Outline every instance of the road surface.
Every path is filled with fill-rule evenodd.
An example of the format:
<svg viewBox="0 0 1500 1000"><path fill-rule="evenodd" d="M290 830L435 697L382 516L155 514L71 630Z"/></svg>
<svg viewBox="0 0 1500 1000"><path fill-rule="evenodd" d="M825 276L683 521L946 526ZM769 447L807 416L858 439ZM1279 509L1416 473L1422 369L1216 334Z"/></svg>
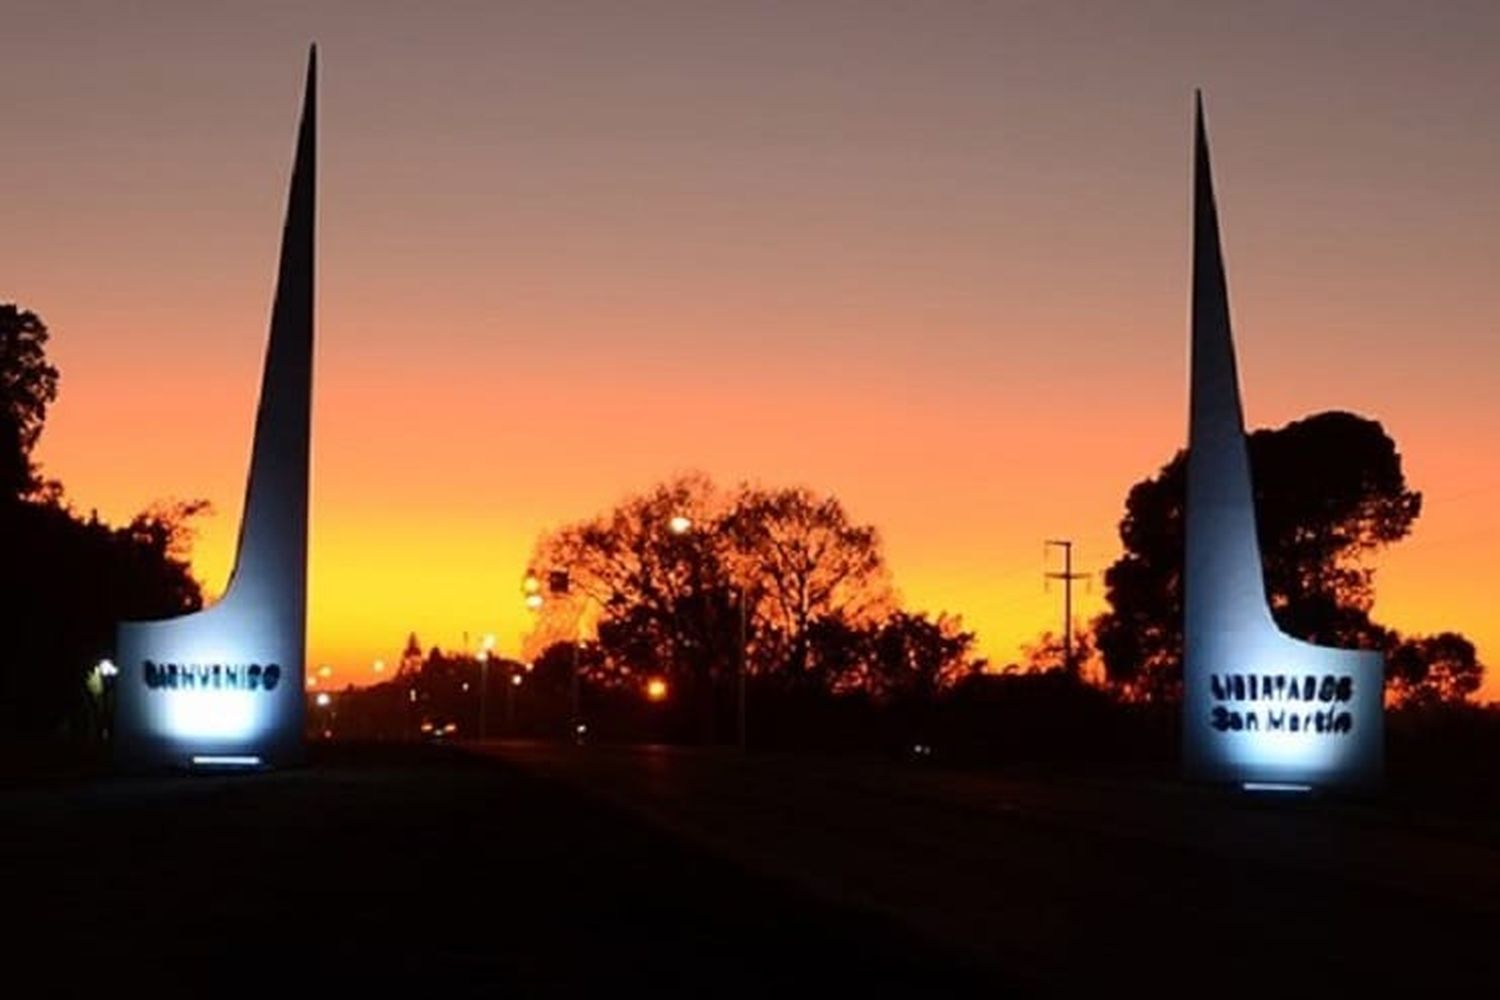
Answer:
<svg viewBox="0 0 1500 1000"><path fill-rule="evenodd" d="M960 949L973 963L1032 993L1151 992L1211 996L1346 995L1355 988L1490 995L1500 987L1500 827L1468 819L1450 822L1385 801L1359 802L1257 797L1182 786L1174 781L1106 772L984 774L883 761L773 756L664 748L579 748L534 744L488 744L480 752L628 811L682 841L826 904L880 915L932 943Z"/></svg>
<svg viewBox="0 0 1500 1000"><path fill-rule="evenodd" d="M893 990L907 996L1006 995L1006 982L878 917L828 904L753 875L644 824L629 814L534 777L527 770L438 748L323 750L307 769L227 777L69 778L0 789L0 996L522 997L684 997L878 994Z"/></svg>

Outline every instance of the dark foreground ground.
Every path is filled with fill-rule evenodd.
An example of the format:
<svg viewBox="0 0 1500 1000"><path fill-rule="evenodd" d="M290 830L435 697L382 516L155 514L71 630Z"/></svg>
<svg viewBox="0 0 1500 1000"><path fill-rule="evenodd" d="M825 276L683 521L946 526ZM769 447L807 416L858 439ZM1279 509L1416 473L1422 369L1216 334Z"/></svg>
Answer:
<svg viewBox="0 0 1500 1000"><path fill-rule="evenodd" d="M1368 801L1258 795L1186 786L1161 771L1105 766L969 771L884 761L696 752L662 748L574 749L545 745L490 745L483 751L625 808L689 842L841 907L882 915L929 942L941 942L1024 992L1082 995L1306 996L1495 995L1500 991L1500 802L1473 802L1459 785L1401 784Z"/></svg>
<svg viewBox="0 0 1500 1000"><path fill-rule="evenodd" d="M821 903L683 844L622 811L516 767L442 748L322 749L308 769L251 776L56 780L0 790L0 996L136 995L206 996L266 991L269 996L542 996L635 997L791 994L832 988L920 995L966 994L1002 983L884 920Z"/></svg>
<svg viewBox="0 0 1500 1000"><path fill-rule="evenodd" d="M587 996L862 995L1180 995L1285 997L1309 995L1494 995L1500 956L1500 810L1457 801L1449 811L1391 796L1372 802L1247 800L1146 775L1092 772L970 773L887 762L673 750L493 744L469 754L443 748L323 749L306 770L244 777L58 778L0 789L0 939L5 995L68 995L134 987L158 996L246 992L268 985L280 994Z"/></svg>

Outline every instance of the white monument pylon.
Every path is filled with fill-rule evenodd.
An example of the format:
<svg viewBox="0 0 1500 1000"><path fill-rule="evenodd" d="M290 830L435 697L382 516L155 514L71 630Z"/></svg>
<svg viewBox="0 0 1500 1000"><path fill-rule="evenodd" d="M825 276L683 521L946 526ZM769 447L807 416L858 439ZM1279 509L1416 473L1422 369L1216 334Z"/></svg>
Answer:
<svg viewBox="0 0 1500 1000"><path fill-rule="evenodd" d="M293 762L300 757L303 741L310 421L313 364L317 57L315 46L309 52L305 94L292 174L245 501L234 568L222 599L202 611L167 620L121 623L118 634L116 739L121 760L137 765L257 765Z"/></svg>
<svg viewBox="0 0 1500 1000"><path fill-rule="evenodd" d="M1255 517L1251 474L1228 307L1228 296L1201 95L1196 106L1189 453L1187 470L1184 635L1183 745L1185 772L1190 778L1260 785L1368 787L1379 783L1383 764L1383 656L1377 652L1324 648L1287 636L1274 622L1267 598Z"/></svg>

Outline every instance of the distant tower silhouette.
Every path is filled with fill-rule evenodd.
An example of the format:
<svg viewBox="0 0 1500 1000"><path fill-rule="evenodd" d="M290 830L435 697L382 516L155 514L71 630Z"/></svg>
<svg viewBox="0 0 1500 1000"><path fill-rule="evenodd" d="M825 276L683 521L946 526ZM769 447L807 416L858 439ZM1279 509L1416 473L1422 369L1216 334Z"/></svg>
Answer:
<svg viewBox="0 0 1500 1000"><path fill-rule="evenodd" d="M304 102L290 185L277 282L235 565L223 599L200 612L162 621L122 623L118 638L118 739L121 758L138 764L191 763L196 758L282 763L298 759L302 750L310 434L314 309L317 52L314 45L309 52Z"/></svg>
<svg viewBox="0 0 1500 1000"><path fill-rule="evenodd" d="M1190 777L1212 780L1358 786L1378 783L1382 766L1383 658L1379 653L1322 648L1285 635L1274 622L1267 599L1254 511L1252 482L1229 315L1227 288L1201 95L1196 102L1189 457L1187 467L1183 722L1185 770Z"/></svg>

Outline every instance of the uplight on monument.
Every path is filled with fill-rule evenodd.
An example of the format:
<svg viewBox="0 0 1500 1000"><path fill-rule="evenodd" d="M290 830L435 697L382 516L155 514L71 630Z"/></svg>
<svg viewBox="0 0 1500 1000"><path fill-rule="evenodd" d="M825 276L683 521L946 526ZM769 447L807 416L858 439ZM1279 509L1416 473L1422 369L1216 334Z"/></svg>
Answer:
<svg viewBox="0 0 1500 1000"><path fill-rule="evenodd" d="M245 501L234 568L222 600L199 612L167 620L121 623L117 644L117 745L121 760L138 765L254 766L294 762L302 752L310 420L313 344L316 133L316 48L309 55L305 95L293 167Z"/></svg>
<svg viewBox="0 0 1500 1000"><path fill-rule="evenodd" d="M1376 652L1323 648L1288 636L1274 623L1267 597L1256 527L1251 475L1229 314L1227 289L1201 96L1196 109L1189 455L1187 465L1183 725L1184 766L1189 778L1240 783L1250 788L1368 787L1379 783L1383 764L1383 657Z"/></svg>

